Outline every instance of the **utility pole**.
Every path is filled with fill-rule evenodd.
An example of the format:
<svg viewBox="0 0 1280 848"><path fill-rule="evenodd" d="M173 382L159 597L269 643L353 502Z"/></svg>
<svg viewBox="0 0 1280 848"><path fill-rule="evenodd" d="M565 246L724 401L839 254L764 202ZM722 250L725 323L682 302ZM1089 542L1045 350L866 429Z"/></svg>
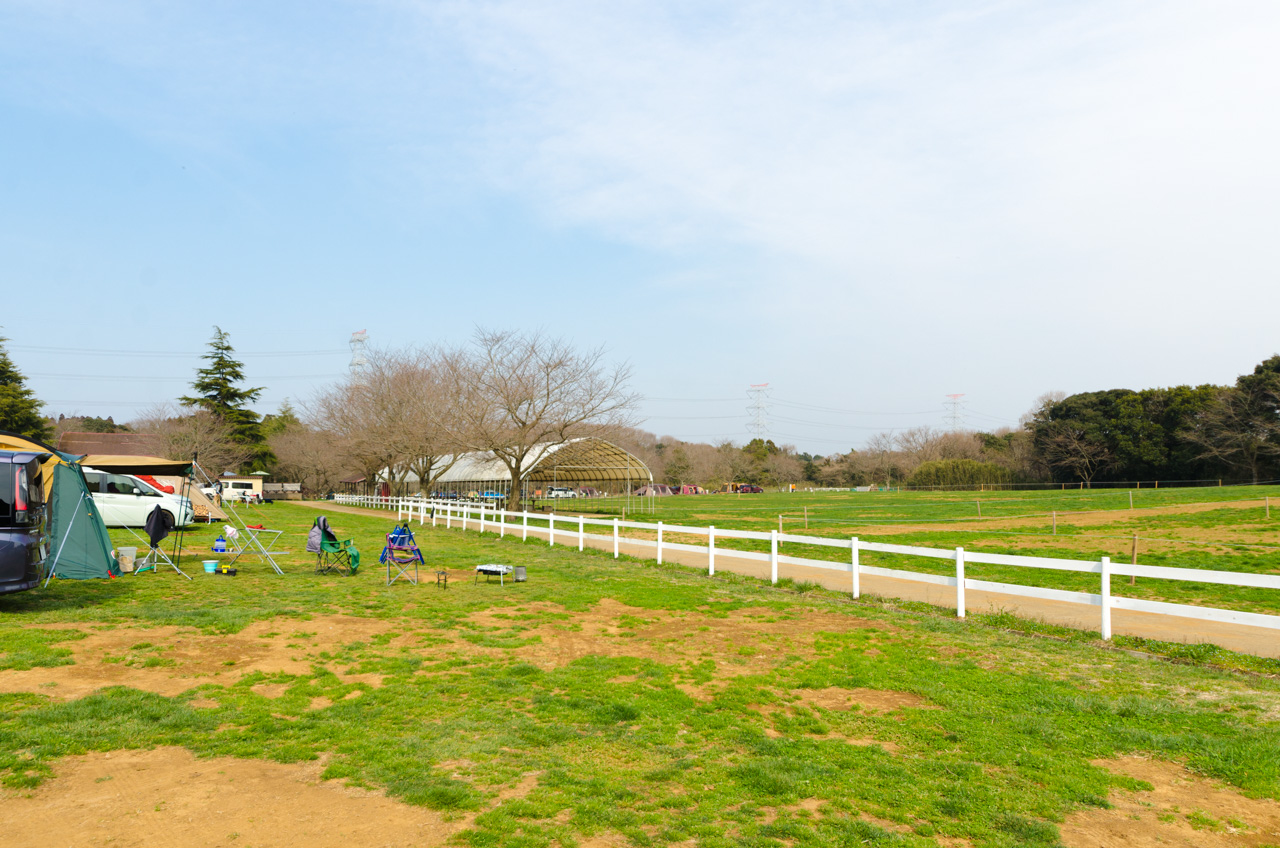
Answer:
<svg viewBox="0 0 1280 848"><path fill-rule="evenodd" d="M768 418L770 389L768 383L750 385L748 389L748 396L751 402L746 409L750 417L747 424L747 430L762 441L767 441L769 437L769 425Z"/></svg>
<svg viewBox="0 0 1280 848"><path fill-rule="evenodd" d="M963 403L960 399L964 397L964 393L946 394L949 399L946 405L948 410L945 420L949 428L954 431L962 429L964 422L962 407Z"/></svg>
<svg viewBox="0 0 1280 848"><path fill-rule="evenodd" d="M352 358L349 364L349 368L352 373L356 373L360 371L369 363L365 352L367 343L367 331L363 329L352 333L349 344L352 352Z"/></svg>

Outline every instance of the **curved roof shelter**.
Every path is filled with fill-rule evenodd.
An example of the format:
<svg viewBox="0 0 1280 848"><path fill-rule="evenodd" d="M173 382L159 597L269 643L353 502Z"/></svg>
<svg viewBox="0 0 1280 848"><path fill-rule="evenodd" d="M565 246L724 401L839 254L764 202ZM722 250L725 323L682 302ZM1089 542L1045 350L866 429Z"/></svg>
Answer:
<svg viewBox="0 0 1280 848"><path fill-rule="evenodd" d="M567 484L606 484L629 483L639 485L652 482L652 473L640 459L614 444L595 437L573 439L565 444L536 446L529 456L538 460L524 470L521 483L542 485ZM437 480L439 485L489 483L505 487L511 484L511 475L504 463L487 452L461 454L452 467ZM410 474L409 483L417 482L417 478Z"/></svg>

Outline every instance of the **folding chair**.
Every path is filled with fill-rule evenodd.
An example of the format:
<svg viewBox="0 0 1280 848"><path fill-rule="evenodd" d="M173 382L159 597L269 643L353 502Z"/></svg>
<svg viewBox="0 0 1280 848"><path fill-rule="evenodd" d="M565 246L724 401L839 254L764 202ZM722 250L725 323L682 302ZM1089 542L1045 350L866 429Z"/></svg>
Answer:
<svg viewBox="0 0 1280 848"><path fill-rule="evenodd" d="M385 563L387 568L387 586L399 579L404 578L414 585L418 585L418 564L426 564L407 522L403 525L398 525L386 537L386 545L380 557L380 562ZM412 575L408 572L411 565L413 570ZM393 577L392 570L394 565L396 573Z"/></svg>
<svg viewBox="0 0 1280 848"><path fill-rule="evenodd" d="M342 574L355 575L360 565L360 553L351 539L339 540L330 528L326 517L320 516L314 522L308 538L307 551L317 553L316 573L321 574L333 571Z"/></svg>

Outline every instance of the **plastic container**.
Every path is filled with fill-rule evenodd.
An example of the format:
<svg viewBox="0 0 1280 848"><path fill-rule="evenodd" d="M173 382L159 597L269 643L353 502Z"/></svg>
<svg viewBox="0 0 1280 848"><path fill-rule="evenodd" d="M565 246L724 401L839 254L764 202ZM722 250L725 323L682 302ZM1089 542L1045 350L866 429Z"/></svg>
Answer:
<svg viewBox="0 0 1280 848"><path fill-rule="evenodd" d="M225 553L227 549L226 546L226 541L222 536L218 536L215 540L212 550L217 553Z"/></svg>
<svg viewBox="0 0 1280 848"><path fill-rule="evenodd" d="M218 561L214 560L203 561L204 571L210 574L215 573L218 565Z"/></svg>
<svg viewBox="0 0 1280 848"><path fill-rule="evenodd" d="M137 546L123 546L118 549L117 556L117 563L122 573L133 573L137 557Z"/></svg>

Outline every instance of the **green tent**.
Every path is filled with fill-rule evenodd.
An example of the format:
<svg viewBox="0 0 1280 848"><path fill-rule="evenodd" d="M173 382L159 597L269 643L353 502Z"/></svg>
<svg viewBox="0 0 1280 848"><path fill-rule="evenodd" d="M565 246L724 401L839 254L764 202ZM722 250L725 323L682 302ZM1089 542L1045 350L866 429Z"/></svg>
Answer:
<svg viewBox="0 0 1280 848"><path fill-rule="evenodd" d="M60 463L54 469L54 482L52 498L48 510L50 518L50 570L56 577L75 579L103 578L121 575L113 552L111 539L88 490L85 479L78 465L71 463Z"/></svg>
<svg viewBox="0 0 1280 848"><path fill-rule="evenodd" d="M37 440L0 430L0 449L37 452L49 454L43 465L48 522L46 527L49 550L46 568L58 577L75 579L106 578L120 574L107 530L88 491L87 484L78 464L79 456L61 452Z"/></svg>

